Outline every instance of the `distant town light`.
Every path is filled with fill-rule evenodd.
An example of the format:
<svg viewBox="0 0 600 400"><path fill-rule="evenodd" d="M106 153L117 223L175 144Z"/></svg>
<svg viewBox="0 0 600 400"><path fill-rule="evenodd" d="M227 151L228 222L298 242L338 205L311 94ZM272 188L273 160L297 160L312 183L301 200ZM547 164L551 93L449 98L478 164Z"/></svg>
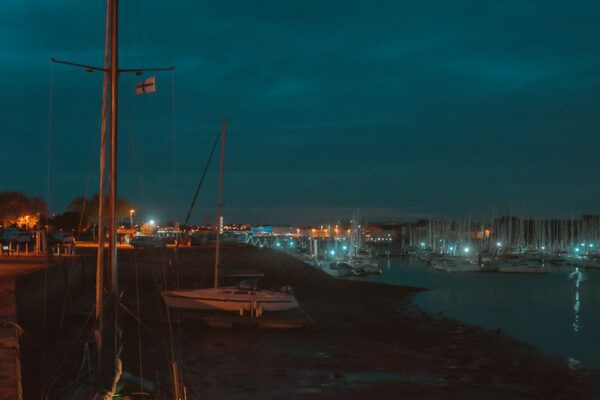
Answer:
<svg viewBox="0 0 600 400"><path fill-rule="evenodd" d="M454 251L454 247L452 246L450 246L449 249L449 251Z"/></svg>
<svg viewBox="0 0 600 400"><path fill-rule="evenodd" d="M541 250L545 250L546 249L545 246L541 246Z"/></svg>
<svg viewBox="0 0 600 400"><path fill-rule="evenodd" d="M335 255L335 250L330 250L330 255L333 256Z"/></svg>
<svg viewBox="0 0 600 400"><path fill-rule="evenodd" d="M590 243L589 246L591 248L595 247L594 246L594 245Z"/></svg>
<svg viewBox="0 0 600 400"><path fill-rule="evenodd" d="M464 252L467 253L469 253L470 249L471 248L466 247L465 249L464 247Z"/></svg>
<svg viewBox="0 0 600 400"><path fill-rule="evenodd" d="M150 220L149 222L152 226L153 224L154 226L155 222L154 220Z"/></svg>
<svg viewBox="0 0 600 400"><path fill-rule="evenodd" d="M425 243L423 242L420 243L421 247L425 247Z"/></svg>
<svg viewBox="0 0 600 400"><path fill-rule="evenodd" d="M497 242L496 246L497 244L497 247L502 247L502 243L501 242Z"/></svg>
<svg viewBox="0 0 600 400"><path fill-rule="evenodd" d="M346 245L343 245L342 248L344 251L348 249Z"/></svg>
<svg viewBox="0 0 600 400"><path fill-rule="evenodd" d="M579 252L580 250L580 248L578 247L574 249L576 250L574 251Z"/></svg>
<svg viewBox="0 0 600 400"><path fill-rule="evenodd" d="M276 247L281 247L281 243L277 242L276 245Z"/></svg>

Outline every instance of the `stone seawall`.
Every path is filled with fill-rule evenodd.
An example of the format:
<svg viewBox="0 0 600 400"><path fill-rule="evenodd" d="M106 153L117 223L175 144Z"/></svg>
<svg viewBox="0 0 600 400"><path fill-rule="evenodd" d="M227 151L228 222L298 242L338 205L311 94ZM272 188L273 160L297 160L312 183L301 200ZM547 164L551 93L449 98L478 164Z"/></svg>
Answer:
<svg viewBox="0 0 600 400"><path fill-rule="evenodd" d="M84 293L94 289L95 263L93 259L84 257L60 257L48 259L46 266L26 273L3 277L0 281L0 348L2 359L0 377L0 399L19 399L19 377L22 385L22 394L24 399L42 398L44 384L48 382L48 378L42 371L58 371L60 361L52 351L55 342L62 339L60 333L65 324L67 307ZM19 262L19 267L27 269L28 263ZM39 264L47 260L41 258L31 262Z"/></svg>

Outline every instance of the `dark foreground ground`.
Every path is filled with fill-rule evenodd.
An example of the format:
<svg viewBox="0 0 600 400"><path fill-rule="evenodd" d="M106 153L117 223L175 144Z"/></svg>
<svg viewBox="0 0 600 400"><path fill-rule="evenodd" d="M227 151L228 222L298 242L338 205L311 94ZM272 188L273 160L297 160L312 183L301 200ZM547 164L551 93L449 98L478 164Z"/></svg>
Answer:
<svg viewBox="0 0 600 400"><path fill-rule="evenodd" d="M264 285L291 285L303 309L313 321L308 328L289 330L243 328L214 329L197 320L180 320L173 323L173 348L191 399L455 399L600 399L600 372L593 370L569 370L564 361L545 357L527 345L502 335L423 313L411 304L411 298L420 289L334 279L283 253L242 246L227 246L223 253L223 267L265 272ZM121 252L121 278L125 291L125 305L136 314L135 266L139 277L140 313L145 324L141 328L144 377L155 378L157 370L163 391L168 387L169 343L163 309L157 295L157 286L166 278L172 284L178 278L182 286L210 286L214 248L185 248L180 250L179 263L170 249L159 251ZM127 369L135 373L139 371L138 332L132 317L122 316L126 345L124 357Z"/></svg>

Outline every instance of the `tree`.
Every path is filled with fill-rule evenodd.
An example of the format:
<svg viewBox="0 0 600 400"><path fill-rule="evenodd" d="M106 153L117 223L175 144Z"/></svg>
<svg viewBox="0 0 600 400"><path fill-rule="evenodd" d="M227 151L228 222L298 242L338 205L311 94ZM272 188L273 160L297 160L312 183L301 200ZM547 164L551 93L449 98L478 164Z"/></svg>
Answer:
<svg viewBox="0 0 600 400"><path fill-rule="evenodd" d="M88 221L84 219L81 219L81 214L77 212L73 211L67 211L63 213L56 215L49 220L50 225L53 225L54 229L66 231L78 231L80 227L80 221L81 223L81 228L86 228L88 224Z"/></svg>
<svg viewBox="0 0 600 400"><path fill-rule="evenodd" d="M21 192L0 192L0 222L3 227L15 226L21 226L29 228L33 228L37 224L41 217L45 215L47 208L45 201L40 197L29 197Z"/></svg>
<svg viewBox="0 0 600 400"><path fill-rule="evenodd" d="M68 211L76 212L83 216L84 221L98 223L98 209L99 197L97 193L90 198L85 197L87 196L80 196L72 200L68 207ZM116 205L116 218L122 218L129 217L129 213L132 208L132 204L128 201L121 198L117 198ZM105 197L104 204L104 215L107 216L108 206L108 196Z"/></svg>

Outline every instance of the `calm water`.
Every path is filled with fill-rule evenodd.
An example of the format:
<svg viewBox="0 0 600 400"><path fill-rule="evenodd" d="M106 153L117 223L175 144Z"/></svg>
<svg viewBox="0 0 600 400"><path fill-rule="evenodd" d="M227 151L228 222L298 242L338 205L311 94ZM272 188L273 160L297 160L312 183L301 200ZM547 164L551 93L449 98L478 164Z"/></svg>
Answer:
<svg viewBox="0 0 600 400"><path fill-rule="evenodd" d="M542 351L565 359L574 358L589 367L600 368L600 270L584 271L585 279L577 284L577 275L569 276L575 271L574 267L553 268L551 274L454 273L434 271L425 264L415 259L403 258L384 258L379 260L383 271L382 275L366 277L369 280L401 285L424 287L432 290L417 295L416 302L422 309L434 313L441 312L447 317L492 330L499 328L506 334L533 344Z"/></svg>

